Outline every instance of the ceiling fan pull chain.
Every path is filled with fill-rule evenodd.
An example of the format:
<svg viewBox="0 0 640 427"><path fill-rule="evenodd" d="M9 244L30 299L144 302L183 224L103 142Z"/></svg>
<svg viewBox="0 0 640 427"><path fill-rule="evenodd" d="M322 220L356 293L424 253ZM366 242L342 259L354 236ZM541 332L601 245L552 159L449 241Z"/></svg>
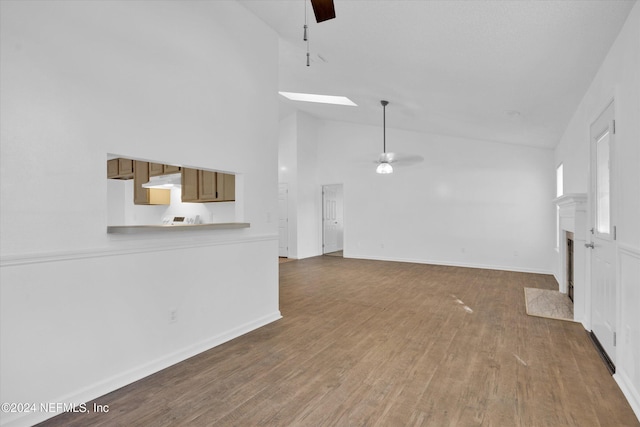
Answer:
<svg viewBox="0 0 640 427"><path fill-rule="evenodd" d="M307 20L307 0L303 0L304 2L304 27L303 40L306 41L308 40L307 29L308 29Z"/></svg>

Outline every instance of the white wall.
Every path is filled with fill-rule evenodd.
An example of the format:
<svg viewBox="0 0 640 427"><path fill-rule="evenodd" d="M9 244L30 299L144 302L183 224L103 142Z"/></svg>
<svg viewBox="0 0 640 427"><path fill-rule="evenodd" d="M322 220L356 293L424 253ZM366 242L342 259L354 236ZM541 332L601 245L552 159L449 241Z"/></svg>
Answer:
<svg viewBox="0 0 640 427"><path fill-rule="evenodd" d="M298 120L297 155L297 210L298 258L304 258L316 256L322 253L321 220L321 186L318 180L318 173L321 166L318 158L319 146L317 120L305 113L297 112Z"/></svg>
<svg viewBox="0 0 640 427"><path fill-rule="evenodd" d="M286 183L288 194L287 200L288 230L287 236L288 240L288 258L298 258L298 247L297 220L298 216L297 201L297 131L298 127L297 122L297 113L293 113L280 120L279 126L278 143L278 159L279 183Z"/></svg>
<svg viewBox="0 0 640 427"><path fill-rule="evenodd" d="M320 255L322 242L321 229L321 188L317 176L318 166L317 153L318 149L317 132L317 121L308 114L301 112L295 112L281 119L279 130L279 182L288 184L289 194L288 200L289 224L289 257L299 259Z"/></svg>
<svg viewBox="0 0 640 427"><path fill-rule="evenodd" d="M554 243L554 208L551 202L555 195L555 174L552 150L541 149L447 136L425 134L387 128L387 141L389 150L424 156L425 162L405 168L399 165L391 176L375 174L375 162L382 148L382 133L380 128L335 122L321 122L318 139L318 183L344 183L344 252L347 257L393 260L548 273L552 271L551 263Z"/></svg>
<svg viewBox="0 0 640 427"><path fill-rule="evenodd" d="M618 334L618 345L616 351L616 379L640 419L640 216L640 4L636 3L619 35L573 116L556 150L556 163L564 163L564 175L565 193L589 193L589 127L610 102L614 99L616 122L615 151L613 161L617 185L615 189L617 204L613 207L617 214L617 224L618 320L615 329ZM582 322L590 330L590 272L588 258L584 261L588 269L583 273L587 280L581 285L576 283L576 300L584 301L584 307L576 307L577 311L583 313ZM588 219L584 232L594 224Z"/></svg>
<svg viewBox="0 0 640 427"><path fill-rule="evenodd" d="M277 247L277 37L273 31L234 1L126 2L101 1L77 2L47 1L1 1L0 109L1 113L0 294L1 373L0 398L1 402L84 402L280 317L278 306ZM107 235L107 181L105 177L106 153L116 153L135 158L170 159L175 163L244 174L238 190L245 198L239 217L252 224L249 229L124 236ZM29 425L54 414L39 413L26 415L1 413L1 425ZM169 323L169 312L177 309L177 322Z"/></svg>
<svg viewBox="0 0 640 427"><path fill-rule="evenodd" d="M302 258L322 254L321 189L323 184L344 183L344 252L347 257L405 261L534 272L551 273L555 241L554 226L555 169L552 150L461 138L387 129L387 139L392 149L423 156L425 162L407 168L397 167L395 174L383 176L375 173L375 162L381 150L381 128L318 120L298 111L280 122L280 181L289 183L290 240L291 257Z"/></svg>

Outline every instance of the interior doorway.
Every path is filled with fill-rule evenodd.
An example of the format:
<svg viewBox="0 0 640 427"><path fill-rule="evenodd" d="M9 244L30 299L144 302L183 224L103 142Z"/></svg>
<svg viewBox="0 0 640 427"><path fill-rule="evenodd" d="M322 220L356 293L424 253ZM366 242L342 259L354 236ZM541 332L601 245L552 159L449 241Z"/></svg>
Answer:
<svg viewBox="0 0 640 427"><path fill-rule="evenodd" d="M616 252L615 201L615 155L615 136L614 105L612 101L590 128L591 177L590 193L591 241L585 245L590 248L591 266L591 318L592 334L604 353L605 359L613 370L615 370L616 350L617 284L615 261Z"/></svg>
<svg viewBox="0 0 640 427"><path fill-rule="evenodd" d="M323 230L323 254L338 256L343 256L343 239L344 233L343 208L344 204L343 195L343 184L333 184L331 185L323 185L322 192L323 199L322 206L323 210L322 214Z"/></svg>

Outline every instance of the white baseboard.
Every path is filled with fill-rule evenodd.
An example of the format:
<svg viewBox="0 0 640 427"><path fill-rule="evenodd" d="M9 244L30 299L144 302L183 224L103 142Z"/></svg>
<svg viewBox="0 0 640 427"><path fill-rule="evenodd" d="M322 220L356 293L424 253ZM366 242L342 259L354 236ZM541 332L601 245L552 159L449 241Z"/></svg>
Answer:
<svg viewBox="0 0 640 427"><path fill-rule="evenodd" d="M433 260L417 259L408 258L386 257L354 255L350 254L344 258L366 259L370 260L387 261L437 265L472 268L508 271L551 275L554 273L551 270L533 269L511 266L504 266L480 264L466 263L450 262Z"/></svg>
<svg viewBox="0 0 640 427"><path fill-rule="evenodd" d="M630 380L627 375L623 371L617 370L617 372L612 376L620 388L626 398L640 423L640 392L635 388Z"/></svg>
<svg viewBox="0 0 640 427"><path fill-rule="evenodd" d="M69 394L56 398L52 402L73 402L78 404L85 403L160 371L194 356L282 318L281 313L277 311L239 326L223 333L146 363ZM2 413L1 427L24 427L33 425L58 415L58 413L50 413L33 412L18 414Z"/></svg>

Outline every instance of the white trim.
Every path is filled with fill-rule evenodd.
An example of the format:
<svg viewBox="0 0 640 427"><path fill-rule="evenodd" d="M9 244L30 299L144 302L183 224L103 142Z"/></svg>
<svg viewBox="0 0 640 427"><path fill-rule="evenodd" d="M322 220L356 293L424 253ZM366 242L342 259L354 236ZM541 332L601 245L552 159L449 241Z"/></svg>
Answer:
<svg viewBox="0 0 640 427"><path fill-rule="evenodd" d="M146 377L231 340L282 318L280 311L275 312L261 317L225 332L184 348L162 357L148 362L72 393L53 399L54 402L70 402L85 403ZM35 424L60 414L54 413L42 413L34 412L22 414L15 418L7 420L3 418L2 427L8 427L26 426Z"/></svg>
<svg viewBox="0 0 640 427"><path fill-rule="evenodd" d="M507 271L529 273L553 275L553 271L549 270L539 269L522 268L513 266L503 266L480 264L475 264L441 261L420 259L404 258L392 258L372 256L365 256L360 255L356 256L344 256L344 258L349 258L373 260L382 261L401 262L421 264L426 264L457 267L470 268L475 268L493 270Z"/></svg>
<svg viewBox="0 0 640 427"><path fill-rule="evenodd" d="M134 246L119 247L113 247L81 250L34 253L8 255L0 257L0 267L5 267L52 262L56 262L83 259L146 253L223 245L241 244L267 241L278 240L277 234L266 234L254 236L226 238L211 238L203 240L183 240L159 241L154 239L153 244L138 244ZM113 240L121 242L125 240ZM128 243L132 240L126 240Z"/></svg>
<svg viewBox="0 0 640 427"><path fill-rule="evenodd" d="M624 364L616 364L617 368L616 373L613 377L626 398L639 421L640 421L640 392L635 386L633 382L626 373ZM621 254L637 260L640 261L640 247L633 246L622 242L618 242L617 247L617 273L619 278L622 279L623 275L621 263ZM618 323L622 326L622 311L620 311ZM622 298L623 294L620 294L620 298ZM630 351L628 348L626 351ZM621 355L617 357L623 357Z"/></svg>
<svg viewBox="0 0 640 427"><path fill-rule="evenodd" d="M628 377L625 372L621 370L617 370L613 377L616 382L626 398L639 421L640 421L640 394L637 389L634 388L633 383Z"/></svg>
<svg viewBox="0 0 640 427"><path fill-rule="evenodd" d="M586 213L588 208L587 204L588 200L586 193L574 193L572 194L567 194L554 199L553 201L560 209L560 217L571 218L574 222L577 212ZM571 231L576 232L573 229Z"/></svg>
<svg viewBox="0 0 640 427"><path fill-rule="evenodd" d="M631 245L620 242L619 241L617 247L620 253L623 253L632 257L640 259L640 247L636 247Z"/></svg>

